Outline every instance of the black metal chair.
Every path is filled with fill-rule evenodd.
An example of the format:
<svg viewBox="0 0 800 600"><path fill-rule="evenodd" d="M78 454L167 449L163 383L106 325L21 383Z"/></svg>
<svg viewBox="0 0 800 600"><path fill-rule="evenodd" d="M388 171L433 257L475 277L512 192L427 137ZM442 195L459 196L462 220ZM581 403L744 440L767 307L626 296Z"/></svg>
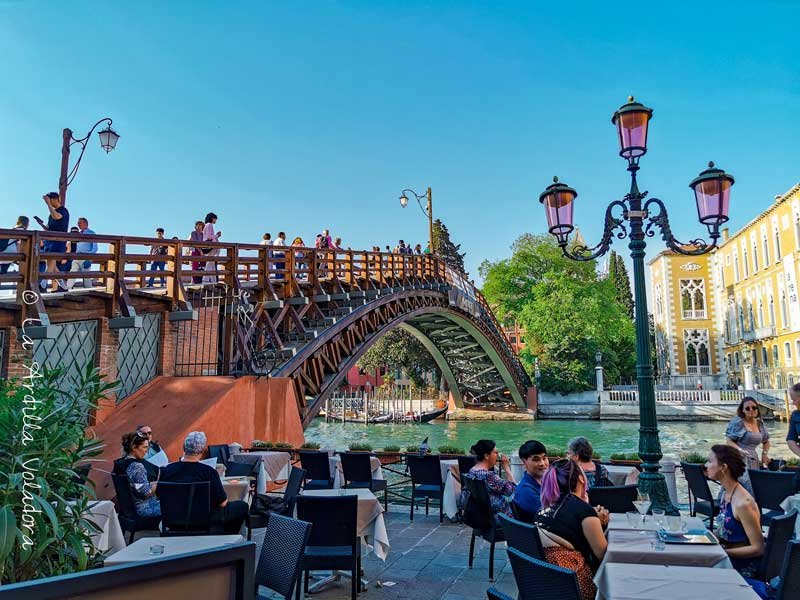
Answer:
<svg viewBox="0 0 800 600"><path fill-rule="evenodd" d="M75 475L71 480L77 485L82 485L86 483L88 479L89 474L92 465L89 463L85 464L79 465L74 468Z"/></svg>
<svg viewBox="0 0 800 600"><path fill-rule="evenodd" d="M775 598L777 600L795 600L800 597L800 541L791 541L788 545L784 558L780 576L780 582L778 586Z"/></svg>
<svg viewBox="0 0 800 600"><path fill-rule="evenodd" d="M719 514L719 501L712 496L704 470L701 465L681 462L681 466L689 488L690 512L690 516L696 516L697 513L703 514L709 518L709 526L711 526L716 515Z"/></svg>
<svg viewBox="0 0 800 600"><path fill-rule="evenodd" d="M781 472L764 470L748 469L748 473L752 486L754 499L762 513L761 517L762 525L769 526L774 518L785 513L780 507L781 502L795 493L794 482L795 474L790 472ZM764 509L769 509L764 513Z"/></svg>
<svg viewBox="0 0 800 600"><path fill-rule="evenodd" d="M457 457L459 472L460 475L466 475L470 470L477 462L477 457L473 455L467 455L463 456L459 456Z"/></svg>
<svg viewBox="0 0 800 600"><path fill-rule="evenodd" d="M410 520L413 521L417 498L425 498L425 514L429 515L429 501L432 498L439 501L439 522L443 523L443 506L444 484L442 480L440 456L436 455L417 456L409 455L406 459L411 474L412 490L410 513Z"/></svg>
<svg viewBox="0 0 800 600"><path fill-rule="evenodd" d="M159 530L160 517L141 517L136 512L128 477L124 475L115 474L111 474L117 500L118 516L121 528L125 532L129 532L128 544L132 544L136 532L149 530Z"/></svg>
<svg viewBox="0 0 800 600"><path fill-rule="evenodd" d="M543 547L539 535L538 528L534 525L522 522L511 518L504 514L499 514L498 518L506 539L507 544L509 548L514 548L519 551L534 558L541 560L546 560Z"/></svg>
<svg viewBox="0 0 800 600"><path fill-rule="evenodd" d="M305 469L307 478L304 484L303 488L307 490L332 489L334 481L330 471L330 463L328 453L323 451L298 451L301 467Z"/></svg>
<svg viewBox="0 0 800 600"><path fill-rule="evenodd" d="M491 506L489 494L485 481L475 479L469 476L463 476L462 480L468 493L468 497L463 513L463 520L465 524L472 528L468 565L471 569L474 561L474 547L476 537L480 537L490 543L489 568L489 580L494 581L494 562L495 544L506 539L502 528L495 518L495 514Z"/></svg>
<svg viewBox="0 0 800 600"><path fill-rule="evenodd" d="M636 507L633 503L637 498L638 490L637 485L592 487L588 491L589 504L593 506L600 505L613 513L624 513L630 511L635 511Z"/></svg>
<svg viewBox="0 0 800 600"><path fill-rule="evenodd" d="M254 475L253 471L254 467L250 464L239 462L231 461L226 464L225 475L227 477L253 477Z"/></svg>
<svg viewBox="0 0 800 600"><path fill-rule="evenodd" d="M787 515L773 517L770 525L764 554L756 576L757 580L768 581L780 574L781 569L788 544L793 538L797 516L797 512L793 511Z"/></svg>
<svg viewBox="0 0 800 600"><path fill-rule="evenodd" d="M187 483L180 483L159 481L156 491L161 507L161 536L168 536L210 535L211 518L210 491L210 483L207 481Z"/></svg>
<svg viewBox="0 0 800 600"><path fill-rule="evenodd" d="M536 516L535 514L528 511L523 508L517 503L512 499L510 506L515 519L523 523L531 524L535 522Z"/></svg>
<svg viewBox="0 0 800 600"><path fill-rule="evenodd" d="M486 590L488 600L514 600L514 599L493 587L491 587Z"/></svg>
<svg viewBox="0 0 800 600"><path fill-rule="evenodd" d="M545 598L563 600L581 600L581 595L576 574L572 571L526 555L513 548L508 548L508 554L519 593L519 600L537 600Z"/></svg>
<svg viewBox="0 0 800 600"><path fill-rule="evenodd" d="M260 585L266 587L282 596L287 600L291 599L299 579L302 560L312 527L310 523L275 514L269 519L256 570L255 577L256 593Z"/></svg>
<svg viewBox="0 0 800 600"><path fill-rule="evenodd" d="M209 454L210 458L216 458L218 463L228 466L227 465L230 458L230 451L228 445L208 445Z"/></svg>
<svg viewBox="0 0 800 600"><path fill-rule="evenodd" d="M371 455L367 453L357 452L342 452L340 455L344 479L344 483L343 487L347 489L356 488L365 488L370 489L373 493L383 491L384 495L384 507L388 512L388 500L387 481L374 479L372 477Z"/></svg>
<svg viewBox="0 0 800 600"><path fill-rule="evenodd" d="M304 590L308 594L309 572L317 570L346 570L351 572L352 581L351 598L355 600L360 587L361 557L361 544L357 532L357 517L358 495L317 497L300 495L297 499L297 518L312 524L311 534L301 561L301 569L304 573ZM296 588L296 599L300 599L300 589L299 584Z"/></svg>
<svg viewBox="0 0 800 600"><path fill-rule="evenodd" d="M305 476L305 470L296 467L292 467L282 495L257 494L251 505L246 518L247 534L247 539L250 540L252 536L252 529L268 526L270 515L274 513L289 517L293 515L296 501L299 495Z"/></svg>

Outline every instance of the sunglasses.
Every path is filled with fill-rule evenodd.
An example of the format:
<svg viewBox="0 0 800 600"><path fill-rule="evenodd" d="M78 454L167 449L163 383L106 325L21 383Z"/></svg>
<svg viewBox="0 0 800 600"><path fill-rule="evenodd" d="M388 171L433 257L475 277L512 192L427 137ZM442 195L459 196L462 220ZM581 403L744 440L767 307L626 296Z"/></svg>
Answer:
<svg viewBox="0 0 800 600"><path fill-rule="evenodd" d="M152 433L152 431L145 431L147 432L142 431L138 431L137 430L136 435L141 438L145 438L151 435Z"/></svg>
<svg viewBox="0 0 800 600"><path fill-rule="evenodd" d="M744 410L747 411L758 411L759 409L758 407L754 406L747 406L749 407L744 407Z"/></svg>

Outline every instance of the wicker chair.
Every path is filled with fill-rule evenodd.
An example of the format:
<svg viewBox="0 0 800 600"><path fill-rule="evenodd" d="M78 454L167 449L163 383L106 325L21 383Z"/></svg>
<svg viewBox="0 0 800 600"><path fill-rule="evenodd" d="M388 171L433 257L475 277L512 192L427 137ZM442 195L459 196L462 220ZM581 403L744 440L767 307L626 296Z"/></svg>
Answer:
<svg viewBox="0 0 800 600"><path fill-rule="evenodd" d="M343 487L347 489L358 488L365 488L370 489L373 493L383 491L384 501L384 508L388 512L388 499L387 484L386 480L372 479L372 470L371 455L363 452L342 452L340 455L344 479L344 483Z"/></svg>
<svg viewBox="0 0 800 600"><path fill-rule="evenodd" d="M252 503L246 519L248 541L252 538L252 529L266 527L271 514L276 513L284 516L291 517L294 511L296 501L300 492L305 476L305 470L292 467L289 477L282 496L263 494L257 494Z"/></svg>
<svg viewBox="0 0 800 600"><path fill-rule="evenodd" d="M534 558L524 554L512 548L508 548L508 554L519 592L519 600L534 600L547 599L570 600L581 600L581 595L576 574L572 571Z"/></svg>
<svg viewBox="0 0 800 600"><path fill-rule="evenodd" d="M156 490L161 506L161 536L210 535L211 515L210 485L208 481L185 483L179 483L160 481Z"/></svg>
<svg viewBox="0 0 800 600"><path fill-rule="evenodd" d="M139 516L136 512L130 489L130 485L128 477L124 475L112 474L111 476L115 490L118 510L118 516L120 525L123 532L129 532L128 544L133 543L135 532L149 530L154 531L158 530L161 517L145 517Z"/></svg>
<svg viewBox="0 0 800 600"><path fill-rule="evenodd" d="M795 600L800 597L800 541L793 541L788 544L781 571L780 581L775 598L777 600Z"/></svg>
<svg viewBox="0 0 800 600"><path fill-rule="evenodd" d="M513 548L527 555L540 560L546 560L537 527L534 525L522 522L511 518L504 514L499 514L498 516L508 547Z"/></svg>
<svg viewBox="0 0 800 600"><path fill-rule="evenodd" d="M472 528L468 565L471 569L474 562L474 549L476 537L480 537L490 543L489 566L489 580L494 581L494 557L496 541L505 541L504 531L495 518L495 514L491 506L489 494L485 481L462 475L464 485L470 496L464 509L463 519L465 524Z"/></svg>
<svg viewBox="0 0 800 600"><path fill-rule="evenodd" d="M331 475L329 457L328 453L323 451L299 451L299 455L301 467L306 470L306 479L303 488L307 490L332 489L334 481Z"/></svg>
<svg viewBox="0 0 800 600"><path fill-rule="evenodd" d="M493 587L488 588L486 592L488 600L514 600L514 599Z"/></svg>
<svg viewBox="0 0 800 600"><path fill-rule="evenodd" d="M274 514L270 518L266 530L255 574L256 593L259 585L266 587L282 596L287 600L291 599L299 580L301 563L311 531L311 524L306 522Z"/></svg>
<svg viewBox="0 0 800 600"><path fill-rule="evenodd" d="M772 519L785 513L780 507L780 503L787 497L795 493L794 482L795 474L790 472L777 472L762 470L748 469L748 473L752 486L754 499L760 510L768 509L767 513L762 513L761 517L762 525L770 526Z"/></svg>
<svg viewBox="0 0 800 600"><path fill-rule="evenodd" d="M441 461L438 455L417 456L409 455L406 459L411 474L412 490L410 513L410 520L413 521L417 498L425 498L425 514L429 515L429 501L432 498L439 501L439 522L443 523L443 505L444 485L441 474Z"/></svg>
<svg viewBox="0 0 800 600"><path fill-rule="evenodd" d="M634 503L638 495L637 485L633 485L592 487L588 491L589 503L593 506L599 505L605 507L609 512L616 513L623 513L636 510Z"/></svg>
<svg viewBox="0 0 800 600"><path fill-rule="evenodd" d="M228 445L223 444L221 445L208 445L209 454L209 458L217 458L217 463L222 464L227 466L228 462L230 458L230 451Z"/></svg>
<svg viewBox="0 0 800 600"><path fill-rule="evenodd" d="M786 550L794 534L797 513L793 511L787 515L773 518L770 525L764 554L757 575L757 579L767 582L780 574Z"/></svg>

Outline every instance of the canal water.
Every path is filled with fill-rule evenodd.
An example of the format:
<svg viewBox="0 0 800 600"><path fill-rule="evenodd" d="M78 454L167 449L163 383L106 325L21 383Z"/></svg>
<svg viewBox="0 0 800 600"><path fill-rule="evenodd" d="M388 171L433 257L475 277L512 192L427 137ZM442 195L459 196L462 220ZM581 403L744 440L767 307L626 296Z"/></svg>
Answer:
<svg viewBox="0 0 800 600"><path fill-rule="evenodd" d="M548 450L565 450L568 440L579 435L586 436L603 459L608 459L612 453L632 453L638 450L638 421L563 420L515 421L449 421L424 424L382 424L326 423L321 419L317 419L305 432L306 440L320 443L324 447L346 450L349 444L356 442L368 443L377 451L388 445L399 445L403 451L408 444L419 444L427 435L432 452L442 445L455 446L467 450L477 439L494 439L502 453L514 454L523 442L530 439L536 439L544 443ZM660 437L663 455L677 457L686 452L707 453L711 445L723 442L727 422L659 422ZM764 423L770 434L772 446L770 456L774 458L788 458L792 456L785 441L787 423L774 421Z"/></svg>

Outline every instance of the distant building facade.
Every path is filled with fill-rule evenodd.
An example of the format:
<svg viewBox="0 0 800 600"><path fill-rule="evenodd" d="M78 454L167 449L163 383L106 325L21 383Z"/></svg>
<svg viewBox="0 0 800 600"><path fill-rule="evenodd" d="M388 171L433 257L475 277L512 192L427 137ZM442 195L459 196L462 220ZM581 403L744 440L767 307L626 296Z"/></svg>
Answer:
<svg viewBox="0 0 800 600"><path fill-rule="evenodd" d="M515 353L518 355L525 346L524 337L526 332L525 329L519 326L518 322L515 321L511 324L503 326L503 331L507 338Z"/></svg>
<svg viewBox="0 0 800 600"><path fill-rule="evenodd" d="M710 254L694 257L681 255L670 251L662 252L649 263L657 361L660 378L665 384L668 378L673 385L683 377L692 386L695 378L702 386L783 389L800 380L800 300L797 287L800 264L800 185L796 185L785 194L778 196L770 207L733 235L724 230L720 246Z"/></svg>

